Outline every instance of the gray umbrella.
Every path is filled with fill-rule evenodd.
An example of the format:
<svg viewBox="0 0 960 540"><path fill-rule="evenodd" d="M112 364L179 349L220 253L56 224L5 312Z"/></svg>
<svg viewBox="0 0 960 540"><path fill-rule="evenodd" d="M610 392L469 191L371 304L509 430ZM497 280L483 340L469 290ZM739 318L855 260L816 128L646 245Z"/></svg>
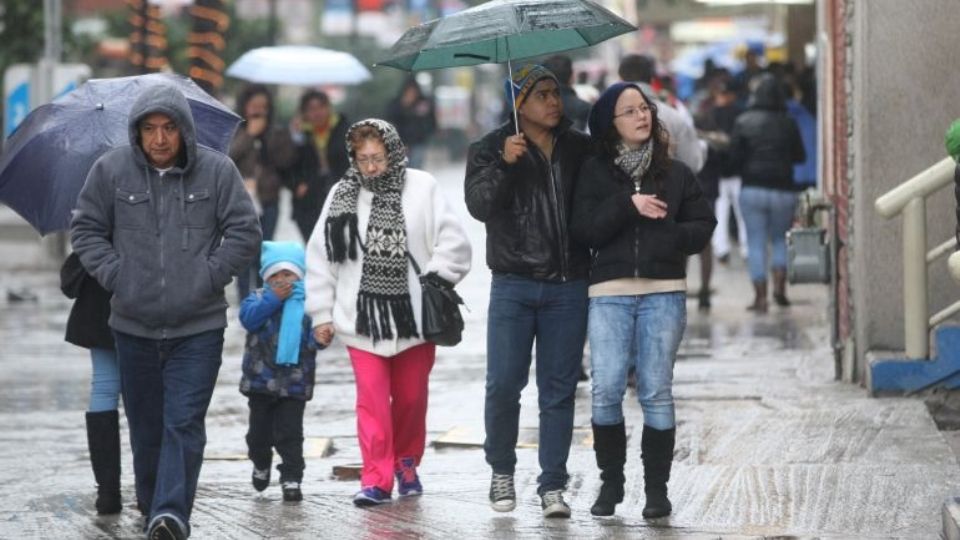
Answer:
<svg viewBox="0 0 960 540"><path fill-rule="evenodd" d="M42 234L68 228L78 194L93 163L110 148L129 144L128 115L134 102L144 90L157 85L174 85L184 94L191 109L196 127L198 143L226 153L241 118L190 80L178 75L158 73L131 77L90 80L71 92L32 111L7 141L0 162L0 201L12 208Z"/></svg>

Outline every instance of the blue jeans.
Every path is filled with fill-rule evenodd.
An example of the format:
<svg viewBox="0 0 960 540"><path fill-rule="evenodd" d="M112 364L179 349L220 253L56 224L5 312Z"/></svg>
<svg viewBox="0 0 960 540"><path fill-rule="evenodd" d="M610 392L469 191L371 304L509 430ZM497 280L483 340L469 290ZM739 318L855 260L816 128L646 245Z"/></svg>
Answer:
<svg viewBox="0 0 960 540"><path fill-rule="evenodd" d="M747 232L748 252L748 266L751 280L755 282L766 281L767 271L767 241L771 242L771 268L778 270L785 270L787 261L785 236L792 224L797 201L797 193L790 191L744 186L740 193L740 206Z"/></svg>
<svg viewBox="0 0 960 540"><path fill-rule="evenodd" d="M155 340L115 332L126 415L130 432L138 504L149 519L161 514L171 514L187 525L191 513L206 440L205 417L212 395L221 363L224 330L218 329L190 336L165 340Z"/></svg>
<svg viewBox="0 0 960 540"><path fill-rule="evenodd" d="M90 401L88 409L89 412L100 412L117 410L121 386L118 362L115 350L111 349L91 348L90 353L92 364L92 371Z"/></svg>
<svg viewBox="0 0 960 540"><path fill-rule="evenodd" d="M627 384L627 371L631 365L635 366L638 396L644 415L644 424L659 430L666 430L675 427L675 409L672 393L673 367L686 322L686 292L670 292L635 296L607 296L591 298L589 312L589 332L592 372L592 422L598 425L615 425L624 422L622 404Z"/></svg>
<svg viewBox="0 0 960 540"><path fill-rule="evenodd" d="M485 413L486 439L484 445L486 460L497 474L513 474L515 470L521 390L527 385L533 344L536 339L536 377L540 415L539 436L539 462L542 472L538 479L539 493L564 488L568 478L566 467L572 436L575 392L579 376L586 330L587 304L587 284L585 280L557 283L544 282L507 274L493 274L488 317Z"/></svg>

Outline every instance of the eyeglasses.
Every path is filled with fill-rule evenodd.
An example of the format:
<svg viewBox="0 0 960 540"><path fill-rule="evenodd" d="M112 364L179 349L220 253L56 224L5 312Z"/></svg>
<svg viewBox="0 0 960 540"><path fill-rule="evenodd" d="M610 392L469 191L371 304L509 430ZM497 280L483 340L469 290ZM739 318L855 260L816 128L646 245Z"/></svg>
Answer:
<svg viewBox="0 0 960 540"><path fill-rule="evenodd" d="M650 107L645 105L638 108L636 107L630 107L624 110L620 113L614 115L614 118L624 117L622 116L638 117L652 113Z"/></svg>
<svg viewBox="0 0 960 540"><path fill-rule="evenodd" d="M379 156L364 157L355 159L356 163L361 166L366 166L369 164L378 165L376 166L384 165L387 161L387 157L383 155L377 155Z"/></svg>

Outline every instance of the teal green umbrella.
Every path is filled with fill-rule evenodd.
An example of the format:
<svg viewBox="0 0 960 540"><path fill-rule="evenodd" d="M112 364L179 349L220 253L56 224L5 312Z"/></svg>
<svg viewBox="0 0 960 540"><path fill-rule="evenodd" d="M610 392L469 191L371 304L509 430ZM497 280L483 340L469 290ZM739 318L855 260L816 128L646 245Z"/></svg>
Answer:
<svg viewBox="0 0 960 540"><path fill-rule="evenodd" d="M591 0L494 0L447 17L427 22L407 30L391 49L387 58L377 64L409 71L414 71L474 65L486 63L507 63L512 74L512 61L546 55L590 46L622 34L636 30L635 26Z"/></svg>

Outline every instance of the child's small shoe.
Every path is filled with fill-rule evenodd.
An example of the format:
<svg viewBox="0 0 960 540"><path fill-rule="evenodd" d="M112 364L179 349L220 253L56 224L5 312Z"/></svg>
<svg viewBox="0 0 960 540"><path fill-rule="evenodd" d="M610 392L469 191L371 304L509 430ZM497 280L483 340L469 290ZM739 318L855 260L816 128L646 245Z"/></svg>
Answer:
<svg viewBox="0 0 960 540"><path fill-rule="evenodd" d="M270 469L269 466L264 469L258 469L254 467L251 478L253 487L259 492L263 491L269 486L270 480Z"/></svg>
<svg viewBox="0 0 960 540"><path fill-rule="evenodd" d="M287 502L300 502L303 498L299 482L290 481L288 482L283 482L282 485L283 500Z"/></svg>
<svg viewBox="0 0 960 540"><path fill-rule="evenodd" d="M387 503L391 501L391 494L375 486L362 488L353 498L353 503L359 507L368 507Z"/></svg>
<svg viewBox="0 0 960 540"><path fill-rule="evenodd" d="M398 486L398 493L400 497L417 496L423 494L423 488L418 476L416 469L414 458L402 458L398 461L398 465L395 474Z"/></svg>

